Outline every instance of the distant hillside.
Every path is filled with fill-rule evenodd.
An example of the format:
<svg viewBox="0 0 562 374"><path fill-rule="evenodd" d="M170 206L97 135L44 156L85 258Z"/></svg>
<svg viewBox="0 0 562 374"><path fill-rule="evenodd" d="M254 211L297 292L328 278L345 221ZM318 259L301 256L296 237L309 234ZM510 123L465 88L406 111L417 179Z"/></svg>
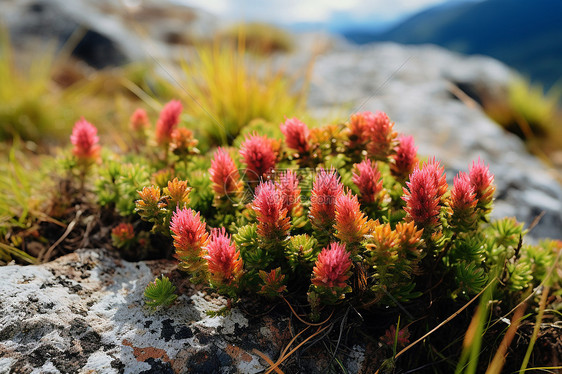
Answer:
<svg viewBox="0 0 562 374"><path fill-rule="evenodd" d="M356 29L342 32L348 40L361 44L376 41L393 41L406 44L418 44L429 43L436 44L455 51L468 54L482 54L492 56L515 68L535 81L543 82L547 87L561 80L562 74L562 0L487 0L478 2L458 2L438 6L421 12L411 17L389 30L381 33Z"/></svg>

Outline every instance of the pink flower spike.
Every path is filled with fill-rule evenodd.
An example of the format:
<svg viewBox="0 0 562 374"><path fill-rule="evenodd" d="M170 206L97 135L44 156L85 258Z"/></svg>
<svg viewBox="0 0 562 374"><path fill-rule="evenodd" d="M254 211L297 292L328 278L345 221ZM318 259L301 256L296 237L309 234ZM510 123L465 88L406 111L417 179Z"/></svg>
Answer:
<svg viewBox="0 0 562 374"><path fill-rule="evenodd" d="M449 204L452 212L451 221L451 226L465 231L473 228L477 218L476 213L476 206L477 202L473 187L470 182L469 176L465 173L459 172L456 177L455 175L453 187L451 191L450 200Z"/></svg>
<svg viewBox="0 0 562 374"><path fill-rule="evenodd" d="M292 118L287 120L279 127L284 135L287 146L292 149L299 153L305 153L309 151L310 147L309 142L308 144L310 132L307 126L302 122L296 118Z"/></svg>
<svg viewBox="0 0 562 374"><path fill-rule="evenodd" d="M362 147L367 139L366 139L368 127L371 126L375 119L375 116L372 112L366 111L353 114L350 117L350 119L347 125L349 132L350 147L355 148Z"/></svg>
<svg viewBox="0 0 562 374"><path fill-rule="evenodd" d="M176 249L176 256L180 259L198 257L200 254L203 247L207 244L208 234L206 231L206 223L201 220L199 211L196 213L191 209L184 208L175 210L171 219L170 228L174 242L174 246Z"/></svg>
<svg viewBox="0 0 562 374"><path fill-rule="evenodd" d="M171 140L172 133L174 129L178 126L180 119L180 115L183 109L181 102L178 100L172 100L165 105L161 111L158 121L156 125L156 140L159 145L167 145Z"/></svg>
<svg viewBox="0 0 562 374"><path fill-rule="evenodd" d="M301 199L301 190L299 186L299 181L297 177L295 172L291 170L288 170L280 174L278 183L276 181L276 187L279 193L283 203L283 206L287 211L290 216L293 211L293 208L297 207L300 203Z"/></svg>
<svg viewBox="0 0 562 374"><path fill-rule="evenodd" d="M210 178L213 183L212 188L218 198L240 192L243 188L239 173L234 162L228 153L223 148L219 147L215 153L209 170Z"/></svg>
<svg viewBox="0 0 562 374"><path fill-rule="evenodd" d="M240 154L243 158L243 160L246 165L248 170L257 181L261 178L263 178L275 168L276 160L276 155L271 140L264 136L259 136L255 134L245 138L247 139L242 143L240 150Z"/></svg>
<svg viewBox="0 0 562 374"><path fill-rule="evenodd" d="M231 236L227 234L224 227L220 229L213 229L206 248L207 255L203 257L207 262L212 281L219 285L230 285L234 282L237 282L243 273L243 263L240 257L240 253L236 248L235 244L231 241Z"/></svg>
<svg viewBox="0 0 562 374"><path fill-rule="evenodd" d="M383 183L381 175L376 163L367 159L359 163L354 165L355 169L352 179L353 183L358 187L361 201L368 204L371 203L376 202L383 188Z"/></svg>
<svg viewBox="0 0 562 374"><path fill-rule="evenodd" d="M418 163L417 152L417 148L414 143L414 138L411 136L398 136L398 144L395 148L395 154L391 156L392 161L391 166L391 174L401 181L405 181L412 172Z"/></svg>
<svg viewBox="0 0 562 374"><path fill-rule="evenodd" d="M394 122L391 122L387 114L383 112L377 111L374 115L373 120L368 123L366 131L368 139L367 148L367 152L369 156L377 160L386 160L390 155L396 145L396 141L397 133L393 131Z"/></svg>
<svg viewBox="0 0 562 374"><path fill-rule="evenodd" d="M336 228L337 232L336 236L345 243L358 243L362 241L367 232L367 218L364 213L361 212L357 196L353 195L349 190L347 194L341 194L336 200L336 204L335 211L336 215L335 220L336 222L334 226Z"/></svg>
<svg viewBox="0 0 562 374"><path fill-rule="evenodd" d="M100 147L98 144L99 138L97 135L97 128L82 117L80 120L75 123L70 140L74 146L72 151L75 156L82 160L88 160L92 161L97 159L99 156Z"/></svg>
<svg viewBox="0 0 562 374"><path fill-rule="evenodd" d="M473 162L472 166L469 171L470 182L478 200L477 206L486 212L491 210L491 205L493 201L493 196L495 192L494 177L489 171L489 166L485 165L479 158L477 162Z"/></svg>
<svg viewBox="0 0 562 374"><path fill-rule="evenodd" d="M408 189L404 188L404 194L402 198L406 201L406 207L404 208L407 213L407 218L413 220L418 227L432 229L439 225L439 221L440 207L441 201L448 188L443 167L432 158L428 163L423 164L421 169L416 167L410 177L410 181L406 183Z"/></svg>
<svg viewBox="0 0 562 374"><path fill-rule="evenodd" d="M150 127L150 122L146 111L142 108L137 108L130 118L129 122L131 130L134 132L139 132Z"/></svg>
<svg viewBox="0 0 562 374"><path fill-rule="evenodd" d="M340 177L338 176L336 171L332 168L329 173L325 169L321 168L318 173L313 184L311 196L311 203L309 215L312 225L318 229L330 229L334 223L335 217L335 206L337 198L343 193L343 186L340 181Z"/></svg>
<svg viewBox="0 0 562 374"><path fill-rule="evenodd" d="M287 210L283 204L283 200L276 189L272 181L268 181L259 183L256 189L256 194L252 206L257 215L258 227L257 231L260 236L270 240L281 239L287 236L290 228L290 219L287 215Z"/></svg>
<svg viewBox="0 0 562 374"><path fill-rule="evenodd" d="M329 288L338 287L342 288L346 286L346 281L349 279L350 275L351 262L349 253L346 250L345 244L335 243L331 243L328 247L324 248L318 256L313 272L312 284Z"/></svg>

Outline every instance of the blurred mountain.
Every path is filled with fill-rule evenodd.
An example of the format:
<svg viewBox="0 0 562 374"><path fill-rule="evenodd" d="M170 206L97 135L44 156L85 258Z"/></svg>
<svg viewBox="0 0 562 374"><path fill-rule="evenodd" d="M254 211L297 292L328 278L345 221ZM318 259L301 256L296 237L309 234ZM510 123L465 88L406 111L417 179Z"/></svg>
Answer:
<svg viewBox="0 0 562 374"><path fill-rule="evenodd" d="M422 44L429 43L439 45L451 50L467 54L482 54L494 57L515 68L535 81L540 81L548 88L562 78L562 1L556 0L486 0L484 1L463 1L451 2L430 8L414 15L388 30L381 32L365 29L349 29L342 34L350 41L361 44L377 41L392 41L405 44Z"/></svg>

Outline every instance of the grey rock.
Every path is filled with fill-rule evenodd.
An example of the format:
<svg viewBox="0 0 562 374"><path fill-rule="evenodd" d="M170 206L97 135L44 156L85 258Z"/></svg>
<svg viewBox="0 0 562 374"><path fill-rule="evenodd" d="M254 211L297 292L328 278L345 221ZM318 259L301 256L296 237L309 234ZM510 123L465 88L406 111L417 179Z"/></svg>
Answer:
<svg viewBox="0 0 562 374"><path fill-rule="evenodd" d="M144 307L143 294L145 286L161 273L168 273L177 266L174 262L165 260L130 263L102 250L80 250L50 263L36 266L0 266L0 293L2 297L2 313L0 317L0 372L83 373L89 372L112 373L261 373L269 366L255 350L268 356L275 362L284 346L292 339L290 318L273 312L257 317L236 307L226 316L210 316L205 312L218 310L226 305L226 299L215 295L208 295L190 285L183 289L175 304L154 313ZM356 372L363 367L364 348L357 344L344 365ZM314 360L302 361L311 368L311 373L323 373L322 366ZM254 310L256 315L263 314L263 310Z"/></svg>
<svg viewBox="0 0 562 374"><path fill-rule="evenodd" d="M73 55L96 68L118 65L133 61L146 60L169 61L179 57L186 45L191 45L195 42L208 39L217 29L218 22L214 16L200 10L168 1L136 0L121 1L99 0L94 1L86 0L3 0L0 18L9 28L15 46L33 49L48 42L55 42L62 48L72 38L77 38Z"/></svg>

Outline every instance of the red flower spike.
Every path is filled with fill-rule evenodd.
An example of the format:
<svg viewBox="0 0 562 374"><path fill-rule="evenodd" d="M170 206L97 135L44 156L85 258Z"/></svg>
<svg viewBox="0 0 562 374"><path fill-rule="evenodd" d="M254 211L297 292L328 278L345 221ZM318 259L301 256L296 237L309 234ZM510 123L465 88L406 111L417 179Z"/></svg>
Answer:
<svg viewBox="0 0 562 374"><path fill-rule="evenodd" d="M112 237L114 236L119 240L125 242L123 241L128 241L133 239L135 235L133 226L129 223L120 223L120 224L113 228L111 232Z"/></svg>
<svg viewBox="0 0 562 374"><path fill-rule="evenodd" d="M197 154L198 150L194 148L198 145L198 140L193 137L193 133L191 130L184 128L177 128L172 131L170 144L169 148L171 152L179 156L186 156L192 154Z"/></svg>
<svg viewBox="0 0 562 374"><path fill-rule="evenodd" d="M320 253L313 269L312 285L319 286L330 288L337 287L341 288L346 287L346 281L349 279L350 275L351 262L349 253L346 251L345 244L335 243L331 243L329 247L323 248Z"/></svg>
<svg viewBox="0 0 562 374"><path fill-rule="evenodd" d="M367 219L364 213L361 212L357 196L353 195L349 190L347 194L342 194L336 198L335 215L335 222L334 226L337 231L336 236L345 243L359 243L367 233L369 227L366 225Z"/></svg>
<svg viewBox="0 0 562 374"><path fill-rule="evenodd" d="M349 134L350 148L362 148L367 139L367 130L369 126L373 123L375 119L375 115L371 112L366 111L364 112L356 113L351 115L349 120L347 124L347 128L349 129Z"/></svg>
<svg viewBox="0 0 562 374"><path fill-rule="evenodd" d="M241 191L243 187L238 170L234 162L228 153L223 148L219 147L215 153L209 170L210 178L213 183L212 188L218 198L237 193Z"/></svg>
<svg viewBox="0 0 562 374"><path fill-rule="evenodd" d="M281 294L287 290L287 287L283 284L286 276L281 273L281 268L280 267L271 270L268 274L262 270L259 271L259 276L263 283L263 285L258 293L268 296L273 297L277 296Z"/></svg>
<svg viewBox="0 0 562 374"><path fill-rule="evenodd" d="M100 147L98 144L99 138L97 135L97 128L82 117L80 120L75 123L70 140L74 146L72 152L78 159L88 161L94 161L98 159L99 155Z"/></svg>
<svg viewBox="0 0 562 374"><path fill-rule="evenodd" d="M374 115L373 120L368 122L366 132L368 140L367 147L367 152L369 156L377 160L386 160L392 153L396 144L397 133L393 131L394 123L391 122L387 114L383 112L377 111Z"/></svg>
<svg viewBox="0 0 562 374"><path fill-rule="evenodd" d="M444 168L432 158L430 161L422 165L421 169L416 167L410 177L410 181L406 183L408 189L404 188L404 195L401 197L408 203L404 209L407 213L407 218L414 221L418 227L431 229L438 226L441 200L447 191L448 186L446 182L446 177L444 173Z"/></svg>
<svg viewBox="0 0 562 374"><path fill-rule="evenodd" d="M199 212L195 213L192 209L183 208L182 210L178 209L173 213L170 224L170 229L176 250L176 256L181 260L187 260L199 257L208 240L208 234L206 231L206 223L201 220Z"/></svg>
<svg viewBox="0 0 562 374"><path fill-rule="evenodd" d="M134 132L139 132L143 131L149 127L150 127L150 122L146 111L142 108L138 108L131 116L129 122L130 129Z"/></svg>
<svg viewBox="0 0 562 374"><path fill-rule="evenodd" d="M280 127L281 131L284 135L287 146L292 149L301 154L309 151L310 147L309 140L310 132L307 126L302 122L296 118L292 118L286 120Z"/></svg>
<svg viewBox="0 0 562 374"><path fill-rule="evenodd" d="M257 231L260 236L270 240L281 239L288 235L290 227L290 219L287 215L287 210L284 206L282 198L276 189L272 181L262 182L257 186L254 200L252 204L252 209L256 212L257 216L258 226Z"/></svg>
<svg viewBox="0 0 562 374"><path fill-rule="evenodd" d="M343 186L338 175L334 169L331 169L329 173L325 169L321 168L318 173L313 184L311 196L311 202L309 216L312 225L318 229L326 229L331 228L335 220L335 207L337 198L343 193Z"/></svg>
<svg viewBox="0 0 562 374"><path fill-rule="evenodd" d="M471 185L469 176L465 173L459 172L458 174L454 179L454 184L451 192L449 204L452 212L451 219L451 226L463 230L469 230L473 228L477 220L476 209L477 204L476 195L474 191L474 187Z"/></svg>
<svg viewBox="0 0 562 374"><path fill-rule="evenodd" d="M367 159L359 163L354 165L355 170L352 179L353 183L358 187L360 194L360 198L362 202L367 204L375 202L378 200L383 189L383 183L381 175L376 163Z"/></svg>
<svg viewBox="0 0 562 374"><path fill-rule="evenodd" d="M247 139L241 144L240 153L247 168L257 180L265 177L275 168L276 160L276 154L273 147L272 141L265 136L259 136L255 134L245 138Z"/></svg>
<svg viewBox="0 0 562 374"><path fill-rule="evenodd" d="M234 282L237 282L243 273L243 262L240 256L240 252L236 249L236 245L231 240L231 236L227 234L224 227L220 229L213 229L206 247L207 256L202 257L208 262L208 268L212 281L219 285L230 285Z"/></svg>
<svg viewBox="0 0 562 374"><path fill-rule="evenodd" d="M472 166L469 171L469 175L470 183L474 189L476 196L477 201L478 199L477 207L487 212L491 209L491 205L493 201L493 196L495 192L494 177L489 171L489 166L485 165L479 158L477 162L473 162Z"/></svg>
<svg viewBox="0 0 562 374"><path fill-rule="evenodd" d="M178 126L180 119L180 115L183 109L181 102L177 100L172 100L164 106L160 113L160 115L156 125L156 140L158 145L168 145L171 140L173 130Z"/></svg>
<svg viewBox="0 0 562 374"><path fill-rule="evenodd" d="M299 186L299 181L295 172L291 170L288 170L280 174L279 179L276 183L276 188L281 198L283 203L283 208L287 209L287 214L290 215L292 214L294 208L300 207L301 197L301 190Z"/></svg>
<svg viewBox="0 0 562 374"><path fill-rule="evenodd" d="M400 181L405 181L418 164L417 152L417 148L414 143L414 140L412 136L400 136L398 139L398 144L395 148L395 153L391 157L391 173Z"/></svg>

